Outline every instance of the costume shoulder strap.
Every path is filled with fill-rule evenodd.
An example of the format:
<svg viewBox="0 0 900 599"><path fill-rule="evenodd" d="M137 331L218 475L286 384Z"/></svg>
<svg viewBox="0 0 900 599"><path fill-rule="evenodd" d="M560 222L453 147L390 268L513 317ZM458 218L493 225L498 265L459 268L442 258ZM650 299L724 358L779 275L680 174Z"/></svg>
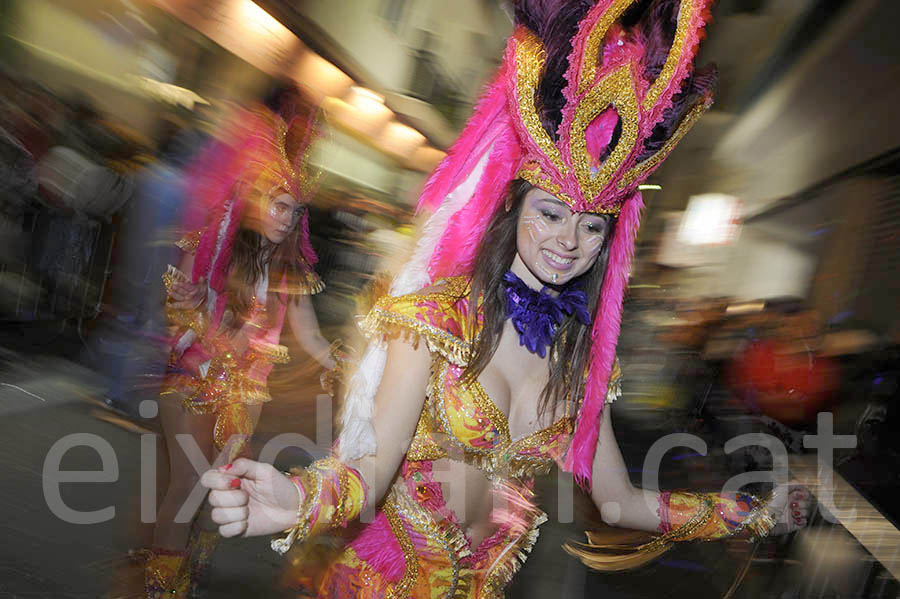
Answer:
<svg viewBox="0 0 900 599"><path fill-rule="evenodd" d="M465 366L481 325L481 315L477 314L474 320L470 318L469 301L470 282L465 277L452 277L437 281L434 286L418 292L401 296L385 296L378 300L359 325L368 336L383 335L388 338L402 337L414 340L425 339L430 351L440 354L454 364Z"/></svg>

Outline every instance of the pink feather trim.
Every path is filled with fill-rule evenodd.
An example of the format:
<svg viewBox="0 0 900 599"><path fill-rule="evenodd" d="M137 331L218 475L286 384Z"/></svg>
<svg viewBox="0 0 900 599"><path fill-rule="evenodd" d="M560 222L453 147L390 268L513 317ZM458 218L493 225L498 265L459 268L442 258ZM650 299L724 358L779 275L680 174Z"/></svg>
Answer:
<svg viewBox="0 0 900 599"><path fill-rule="evenodd" d="M600 298L595 315L592 337L591 360L584 401L579 411L574 435L564 463L564 469L571 472L580 486L588 490L592 482L592 467L606 395L609 377L613 366L620 327L622 305L634 251L635 239L644 205L639 191L626 201L622 208L616 227Z"/></svg>
<svg viewBox="0 0 900 599"><path fill-rule="evenodd" d="M587 151L592 160L592 166L598 166L600 157L609 145L619 118L618 112L613 105L603 111L595 118L591 122L586 129L585 134Z"/></svg>
<svg viewBox="0 0 900 599"><path fill-rule="evenodd" d="M379 511L375 519L350 544L360 559L366 562L391 582L396 582L401 579L405 571L405 559L402 549L393 533L389 522L383 512Z"/></svg>
<svg viewBox="0 0 900 599"><path fill-rule="evenodd" d="M471 198L464 207L451 218L443 235L437 245L431 259L429 271L434 279L469 272L477 247L483 237L491 217L503 201L507 185L514 177L521 164L519 144L514 131L511 127L504 130L494 144L493 149L480 179ZM498 118L498 120L508 121L508 117Z"/></svg>

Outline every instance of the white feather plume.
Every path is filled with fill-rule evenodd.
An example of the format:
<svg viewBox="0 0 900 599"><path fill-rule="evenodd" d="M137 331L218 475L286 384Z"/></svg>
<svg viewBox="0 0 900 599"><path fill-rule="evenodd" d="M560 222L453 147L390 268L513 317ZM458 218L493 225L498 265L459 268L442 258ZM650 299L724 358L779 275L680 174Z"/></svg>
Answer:
<svg viewBox="0 0 900 599"><path fill-rule="evenodd" d="M373 424L374 398L381 381L386 361L387 344L382 337L370 342L357 370L350 380L342 414L342 431L339 438L339 453L342 460L352 460L375 453L377 446ZM484 153L467 178L448 195L423 227L421 235L410 259L392 283L390 290L391 296L399 296L411 293L428 286L431 282L428 267L435 248L445 231L451 217L464 207L471 198L483 174L493 146L492 144Z"/></svg>

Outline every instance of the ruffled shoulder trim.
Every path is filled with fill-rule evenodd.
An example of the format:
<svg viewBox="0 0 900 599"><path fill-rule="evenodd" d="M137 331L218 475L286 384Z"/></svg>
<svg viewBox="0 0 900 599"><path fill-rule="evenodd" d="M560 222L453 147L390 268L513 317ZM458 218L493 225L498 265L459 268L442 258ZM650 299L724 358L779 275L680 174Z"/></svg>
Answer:
<svg viewBox="0 0 900 599"><path fill-rule="evenodd" d="M481 314L477 314L474 326L469 317L469 302L470 283L467 277L452 277L437 281L433 287L411 294L400 296L385 296L379 299L359 324L366 336L384 335L389 338L425 339L430 351L439 354L455 365L466 366L481 326Z"/></svg>
<svg viewBox="0 0 900 599"><path fill-rule="evenodd" d="M284 293L291 295L315 295L325 290L325 284L321 279L311 268L296 277L296 279L289 282L285 282Z"/></svg>
<svg viewBox="0 0 900 599"><path fill-rule="evenodd" d="M176 247L187 253L194 254L196 253L201 237L205 231L205 227L188 233L182 238L175 242Z"/></svg>

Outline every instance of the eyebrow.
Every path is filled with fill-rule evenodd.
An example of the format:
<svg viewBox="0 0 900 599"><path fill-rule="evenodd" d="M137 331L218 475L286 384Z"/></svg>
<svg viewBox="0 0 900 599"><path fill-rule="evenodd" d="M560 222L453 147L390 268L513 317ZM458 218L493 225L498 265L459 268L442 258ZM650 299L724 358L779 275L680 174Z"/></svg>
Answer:
<svg viewBox="0 0 900 599"><path fill-rule="evenodd" d="M558 199L554 197L540 197L536 199L540 202L546 202L551 204L555 206L568 208L568 205Z"/></svg>
<svg viewBox="0 0 900 599"><path fill-rule="evenodd" d="M291 200L285 199L282 195L277 196L275 200L277 203L289 206L293 205L298 207L302 205L291 198Z"/></svg>

